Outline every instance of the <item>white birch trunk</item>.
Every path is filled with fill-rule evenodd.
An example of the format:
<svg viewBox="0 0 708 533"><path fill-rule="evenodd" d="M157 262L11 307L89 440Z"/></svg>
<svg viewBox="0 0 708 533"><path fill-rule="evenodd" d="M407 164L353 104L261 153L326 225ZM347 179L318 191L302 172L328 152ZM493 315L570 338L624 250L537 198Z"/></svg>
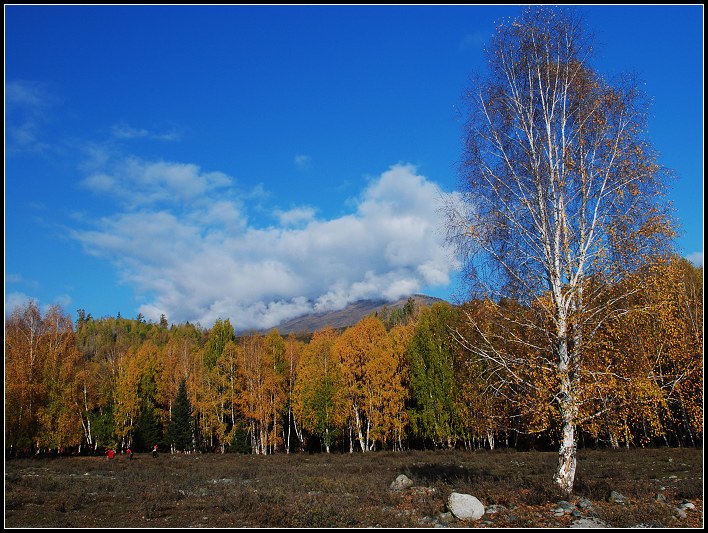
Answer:
<svg viewBox="0 0 708 533"><path fill-rule="evenodd" d="M571 417L567 417L562 409L563 418L561 442L558 459L558 467L554 479L563 494L568 495L572 493L574 483L577 459L576 454L575 431L575 424Z"/></svg>
<svg viewBox="0 0 708 533"><path fill-rule="evenodd" d="M362 451L365 452L367 451L367 447L364 438L362 428L360 415L356 403L354 403L353 408L354 413L358 438Z"/></svg>

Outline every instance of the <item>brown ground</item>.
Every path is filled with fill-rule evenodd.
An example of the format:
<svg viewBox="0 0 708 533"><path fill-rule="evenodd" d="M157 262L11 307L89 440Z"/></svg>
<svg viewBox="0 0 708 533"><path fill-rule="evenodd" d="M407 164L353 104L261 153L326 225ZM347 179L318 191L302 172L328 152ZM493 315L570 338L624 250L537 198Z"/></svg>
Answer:
<svg viewBox="0 0 708 533"><path fill-rule="evenodd" d="M5 527L253 527L431 527L440 522L451 526L494 527L568 527L577 517L553 515L560 497L555 491L551 478L555 461L555 453L504 451L377 452L364 454L278 454L266 457L235 455L136 455L132 461L121 455L112 460L102 457L73 457L10 460L5 463ZM594 516L617 528L640 524L670 527L703 527L703 466L702 449L662 449L642 450L580 450L575 492L570 501L575 504L581 496L591 500L593 509L580 512L585 517ZM485 515L478 523L459 522L444 514L446 498L454 491L475 495L487 507L493 504L505 506L499 513ZM416 486L401 492L389 491L390 484L401 472L411 478ZM686 499L696 506L683 519L673 517L673 509ZM629 504L611 503L606 499L612 489L631 499ZM657 503L656 494L663 494L668 503Z"/></svg>

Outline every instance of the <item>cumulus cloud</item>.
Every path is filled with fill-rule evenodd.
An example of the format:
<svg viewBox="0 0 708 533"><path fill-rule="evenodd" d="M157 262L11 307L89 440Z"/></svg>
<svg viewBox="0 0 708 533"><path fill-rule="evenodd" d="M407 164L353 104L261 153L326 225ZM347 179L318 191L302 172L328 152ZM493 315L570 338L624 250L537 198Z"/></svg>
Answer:
<svg viewBox="0 0 708 533"><path fill-rule="evenodd" d="M395 165L372 181L355 201L351 213L328 220L315 219L311 206L275 212L281 225L263 228L248 223L239 201L223 201L217 191L228 182L228 177L217 173L205 174L193 165L139 162L118 174L134 187L142 188L148 198L161 198L168 193L189 195L198 200L179 210L164 202L122 202L123 210L100 220L92 228L73 231L88 253L107 258L118 268L121 278L149 300L139 309L146 317L156 320L164 313L172 322L191 321L209 325L218 318L230 318L238 329L270 328L285 320L310 312L339 309L354 301L366 298L396 299L422 290L426 286L447 284L454 266L439 230L438 202L445 196L434 183L419 174L412 165ZM96 191L116 194L117 174L93 174L84 183Z"/></svg>

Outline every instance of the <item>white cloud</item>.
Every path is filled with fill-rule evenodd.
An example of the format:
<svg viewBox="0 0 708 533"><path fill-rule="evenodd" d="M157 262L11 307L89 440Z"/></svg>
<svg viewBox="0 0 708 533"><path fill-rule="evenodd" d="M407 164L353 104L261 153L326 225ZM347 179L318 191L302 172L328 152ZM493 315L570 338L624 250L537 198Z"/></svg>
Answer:
<svg viewBox="0 0 708 533"><path fill-rule="evenodd" d="M5 88L6 131L6 153L11 154L23 152L42 152L50 147L42 138L42 126L47 122L49 111L57 101L44 84L26 80L14 80L6 83Z"/></svg>
<svg viewBox="0 0 708 533"><path fill-rule="evenodd" d="M23 276L19 274L7 273L6 272L5 279L6 284L8 283L12 283L16 284L18 283L22 283L24 280Z"/></svg>
<svg viewBox="0 0 708 533"><path fill-rule="evenodd" d="M311 207L300 207L285 211L276 210L275 214L278 219L281 226L296 226L310 222L314 219L315 213L315 209Z"/></svg>
<svg viewBox="0 0 708 533"><path fill-rule="evenodd" d="M138 139L143 138L152 140L169 141L175 141L179 139L179 134L174 130L161 133L150 131L144 128L135 128L124 122L121 122L112 126L111 131L112 136L118 139Z"/></svg>
<svg viewBox="0 0 708 533"><path fill-rule="evenodd" d="M696 266L703 266L703 251L697 251L687 255L686 258L687 259Z"/></svg>
<svg viewBox="0 0 708 533"><path fill-rule="evenodd" d="M233 179L221 172L203 172L198 165L160 161L156 162L146 162L136 158L125 158L116 163L109 163L112 167L109 172L103 171L94 172L84 179L82 184L89 189L100 194L108 193L115 199L119 200L126 207L134 209L160 203L176 204L191 201L203 197L216 190L225 188L233 184Z"/></svg>
<svg viewBox="0 0 708 533"><path fill-rule="evenodd" d="M44 84L37 82L26 80L14 80L7 83L5 87L5 95L6 105L14 107L24 106L29 108L36 109L45 108L53 104L56 100L49 92Z"/></svg>
<svg viewBox="0 0 708 533"><path fill-rule="evenodd" d="M23 307L27 305L31 301L35 302L40 308L43 314L47 312L51 305L58 305L65 313L72 302L72 297L66 294L56 296L51 303L40 304L39 300L22 292L17 291L15 292L7 293L5 296L5 317L11 316L15 309Z"/></svg>
<svg viewBox="0 0 708 533"><path fill-rule="evenodd" d="M131 190L152 198L161 198L167 194L189 196L195 201L178 209L166 203L147 202L122 202L123 210L99 221L91 229L77 230L72 235L83 244L87 252L107 258L118 268L122 280L135 288L147 300L140 310L146 317L157 320L163 312L173 322L191 321L209 325L218 318L228 318L240 329L273 327L283 320L309 312L337 309L362 298L383 298L394 299L420 291L426 286L447 284L455 265L444 245L439 226L438 203L445 196L433 182L418 174L412 165L396 165L373 180L354 203L353 213L329 220L315 219L311 206L276 212L280 226L261 228L250 225L239 200L224 200L218 188L228 183L229 178L220 173L204 174L194 165L136 162L120 175L130 181ZM95 191L116 194L116 184L96 173L84 182Z"/></svg>
<svg viewBox="0 0 708 533"><path fill-rule="evenodd" d="M62 294L54 298L53 305L57 305L61 307L66 312L73 301L70 295L66 294Z"/></svg>
<svg viewBox="0 0 708 533"><path fill-rule="evenodd" d="M12 292L5 294L5 317L9 317L13 313L16 308L19 308L25 305L32 300L36 301L36 300L21 292Z"/></svg>
<svg viewBox="0 0 708 533"><path fill-rule="evenodd" d="M146 129L140 128L136 128L132 127L125 123L115 124L111 129L111 132L114 137L121 139L127 139L142 138L146 137L150 134Z"/></svg>

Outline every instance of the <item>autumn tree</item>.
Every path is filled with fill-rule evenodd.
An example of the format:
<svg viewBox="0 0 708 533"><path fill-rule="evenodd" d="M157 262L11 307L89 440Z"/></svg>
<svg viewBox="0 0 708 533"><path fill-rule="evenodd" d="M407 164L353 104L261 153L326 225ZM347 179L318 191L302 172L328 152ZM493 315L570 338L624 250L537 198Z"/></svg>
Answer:
<svg viewBox="0 0 708 533"><path fill-rule="evenodd" d="M293 411L296 418L306 432L319 438L327 454L341 434L341 429L346 420L348 409L346 397L347 393L342 373L341 361L333 352L333 345L337 338L337 333L329 327L314 333L311 341L304 349L297 370L297 378L293 393Z"/></svg>
<svg viewBox="0 0 708 533"><path fill-rule="evenodd" d="M271 452L277 451L279 444L283 443L281 429L284 425L287 397L286 378L287 372L286 347L285 342L277 329L273 329L264 337L264 349L265 353L264 364L268 367L264 370L268 377L265 398L267 403L268 429L268 442Z"/></svg>
<svg viewBox="0 0 708 533"><path fill-rule="evenodd" d="M674 256L668 262L653 269L646 291L652 313L643 317L643 330L648 334L639 336L638 347L644 353L649 354L653 362L651 377L662 390L669 410L665 417L672 417L675 426L680 426L684 442L695 446L702 442L704 413L703 408L703 378L704 374L703 357L703 266L695 267L687 260Z"/></svg>
<svg viewBox="0 0 708 533"><path fill-rule="evenodd" d="M514 22L500 24L488 50L489 74L475 84L468 96L470 107L465 139L465 160L462 170L462 191L449 208L449 235L466 260L473 294L495 302L507 295L526 305L546 294L543 304L534 307L543 315L529 322L523 315L508 318L509 322L523 321L529 329L546 323L543 365L555 374L556 389L552 397L559 414L560 447L555 480L563 493L572 492L576 466L576 427L580 423L581 383L589 377L584 370L584 350L600 323L622 307L604 295L605 290L664 250L672 235L663 203L666 173L657 163L657 156L645 136L646 104L635 80L627 76L612 84L591 67L592 44L581 21L568 12L549 8L529 8ZM468 347L500 367L515 359L515 352L495 351L492 342Z"/></svg>
<svg viewBox="0 0 708 533"><path fill-rule="evenodd" d="M604 325L594 344L591 357L598 360L595 366L623 378L610 381L603 395L596 389L595 396L602 399L609 408L589 429L595 434L606 434L612 446L650 443L653 438L662 435L666 443L675 442L696 445L703 431L702 387L703 365L702 314L702 268L696 268L683 258L671 257L668 261L658 262L638 272L624 282L642 287L633 296L636 307ZM621 373L616 368L622 365L627 366ZM624 354L625 358L618 358L617 353Z"/></svg>
<svg viewBox="0 0 708 533"><path fill-rule="evenodd" d="M163 419L169 422L172 418L173 403L178 394L181 382L188 377L190 355L195 344L193 340L179 332L176 327L160 350L160 371L156 377L156 402L164 408Z"/></svg>
<svg viewBox="0 0 708 533"><path fill-rule="evenodd" d="M333 349L342 363L343 376L347 384L350 415L353 421L353 426L362 451L372 451L377 441L384 445L393 438L396 417L404 410L404 393L398 368L398 360L393 352L390 339L382 321L374 316L364 318L352 327L346 329L335 343Z"/></svg>
<svg viewBox="0 0 708 533"><path fill-rule="evenodd" d="M219 390L220 402L227 419L228 430L231 434L237 425L237 422L240 418L238 410L240 403L240 389L239 376L237 371L240 354L240 348L233 340L226 343L221 354L217 360L214 374L216 383Z"/></svg>
<svg viewBox="0 0 708 533"><path fill-rule="evenodd" d="M42 390L40 367L41 358L40 351L40 340L43 330L43 322L41 313L35 301L29 301L26 306L16 307L5 322L5 437L7 445L22 448L32 446L37 431L38 419L38 404Z"/></svg>
<svg viewBox="0 0 708 533"><path fill-rule="evenodd" d="M69 395L71 401L80 421L83 434L83 438L79 442L79 448L83 445L93 448L96 431L93 420L95 411L108 404L110 396L105 394L105 388L101 385L104 375L97 361L84 361L77 369ZM110 427L114 426L111 421Z"/></svg>
<svg viewBox="0 0 708 533"><path fill-rule="evenodd" d="M253 454L273 453L279 439L278 428L285 403L285 392L283 384L285 346L278 332L274 330L265 337L256 333L242 337L240 356L237 369L240 394L239 400L240 410L250 429Z"/></svg>
<svg viewBox="0 0 708 533"><path fill-rule="evenodd" d="M29 301L26 305L17 307L5 321L5 438L8 446L23 447L57 448L70 445L80 440L82 435L81 416L72 400L74 384L83 367L80 354L76 346L76 339L71 318L57 306L51 306L43 316L35 301Z"/></svg>
<svg viewBox="0 0 708 533"><path fill-rule="evenodd" d="M396 384L400 386L399 393L396 397L397 408L391 412L391 423L393 450L404 450L404 440L407 436L409 421L408 413L405 407L410 398L410 368L408 359L406 355L408 345L415 329L415 323L410 320L404 323L399 323L393 326L388 333L390 346L390 355L395 366Z"/></svg>
<svg viewBox="0 0 708 533"><path fill-rule="evenodd" d="M132 347L124 354L120 354L116 361L117 373L113 399L114 410L113 414L115 426L114 434L115 438L103 445L126 447L132 446L138 426L138 420L143 416L143 425L147 430L147 424L153 420L151 417L152 413L146 413L147 409L153 409L152 403L144 396L150 392L150 372L146 376L146 369L152 368L155 362L157 349L153 343ZM141 444L150 448L155 443L146 442Z"/></svg>
<svg viewBox="0 0 708 533"><path fill-rule="evenodd" d="M227 431L227 413L223 393L223 381L218 368L208 362L211 356L202 348L193 350L190 365L187 387L190 401L195 411L197 441L199 445L208 449L213 449L219 444L224 452L225 438Z"/></svg>
<svg viewBox="0 0 708 533"><path fill-rule="evenodd" d="M293 333L290 333L285 340L285 354L284 352L285 364L284 385L286 392L286 415L284 419L283 432L283 440L286 453L290 453L291 437L293 431L301 447L303 444L303 439L302 432L298 425L298 421L294 414L293 408L295 384L297 380L297 370L303 348L302 342L298 341Z"/></svg>
<svg viewBox="0 0 708 533"><path fill-rule="evenodd" d="M51 306L45 313L43 320L43 331L40 345L42 354L42 378L44 397L38 411L39 429L37 440L40 446L51 448L69 447L81 439L82 431L80 423L81 418L72 401L72 392L74 384L83 365L76 341L71 318L57 306Z"/></svg>
<svg viewBox="0 0 708 533"><path fill-rule="evenodd" d="M457 410L460 416L460 428L466 447L472 447L475 441L482 442L486 441L490 449L494 449L497 435L504 433L507 437L511 432L520 430L517 414L519 410L513 407L520 402L526 402L525 412L537 412L528 402L534 397L531 391L519 391L508 377L509 372L527 373L524 368L507 368L503 373L485 358L455 346L453 350L455 363L455 378L457 385ZM462 320L448 326L462 336L469 345L478 346L491 340L497 343L497 349L509 342L509 329L500 328L497 313L511 306L515 307L515 302L501 301L498 305L486 300L475 300L465 303L455 317L474 318L475 328L470 327L470 320ZM530 358L527 349L524 356L517 359L525 366L530 366ZM537 386L544 381L536 376L534 380ZM518 356L520 348L516 342L515 348ZM513 332L517 337L521 332Z"/></svg>
<svg viewBox="0 0 708 533"><path fill-rule="evenodd" d="M88 363L85 368L87 372L83 374L82 394L85 411L84 416L87 438L86 443L94 448L110 444L115 446L116 430L120 423L116 419L116 410L121 408L116 402L119 396L118 389L120 383L121 389L126 383L120 381L126 377L124 373L128 353L131 348L137 348L145 338L149 325L118 317L106 317L99 319L93 319L90 314L82 316L80 312L76 330L77 344L84 358ZM121 438L130 435L122 433L126 426L121 426ZM123 412L117 416L121 419Z"/></svg>

